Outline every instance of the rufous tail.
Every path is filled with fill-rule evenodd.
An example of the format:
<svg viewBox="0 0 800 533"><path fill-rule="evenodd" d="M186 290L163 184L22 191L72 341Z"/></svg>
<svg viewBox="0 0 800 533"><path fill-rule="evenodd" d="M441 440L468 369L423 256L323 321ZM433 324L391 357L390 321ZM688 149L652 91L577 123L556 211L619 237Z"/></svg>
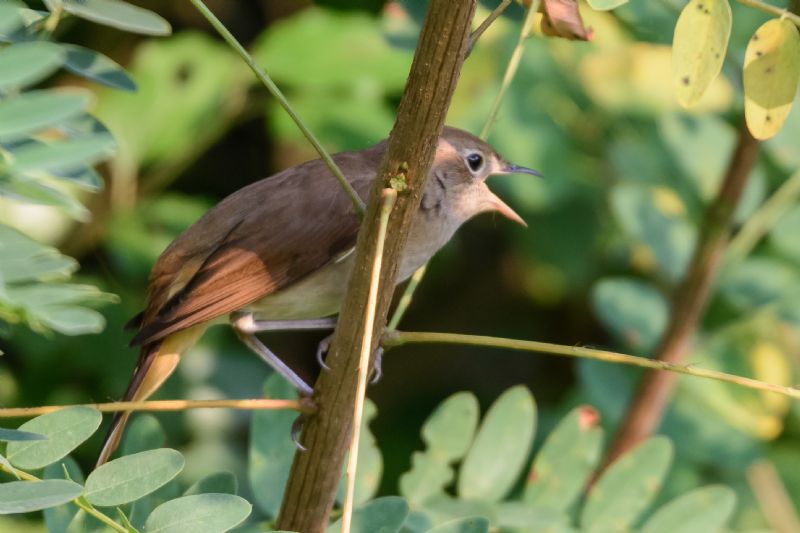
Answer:
<svg viewBox="0 0 800 533"><path fill-rule="evenodd" d="M135 369L130 383L122 401L143 401L152 395L166 380L175 370L180 360L181 355L193 345L206 328L202 324L188 329L174 333L161 340L143 346L141 350L138 363ZM118 447L121 441L125 426L131 413L131 411L115 413L99 456L96 466L100 466L106 462Z"/></svg>

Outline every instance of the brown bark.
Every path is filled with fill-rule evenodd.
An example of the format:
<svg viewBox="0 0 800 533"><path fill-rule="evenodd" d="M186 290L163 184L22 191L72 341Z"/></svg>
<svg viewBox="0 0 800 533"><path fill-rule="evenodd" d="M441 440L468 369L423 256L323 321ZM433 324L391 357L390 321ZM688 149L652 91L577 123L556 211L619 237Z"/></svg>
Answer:
<svg viewBox="0 0 800 533"><path fill-rule="evenodd" d="M277 525L279 529L310 533L319 533L325 528L335 497L349 440L356 386L360 341L363 335L373 335L373 346L377 346L385 324L395 282L400 255L406 242L413 214L417 210L433 158L436 145L466 53L471 21L475 12L476 0L431 0L397 117L376 182L371 192L364 224L360 231L356 251L355 266L341 311L334 341L326 360L332 369L322 373L316 385L314 396L319 410L307 422L301 440L307 451L295 455ZM364 311L367 299L371 261L377 236L381 189L390 186L389 180L399 175L404 177L408 187L398 198L389 222L380 280L381 289L373 331L364 331Z"/></svg>
<svg viewBox="0 0 800 533"><path fill-rule="evenodd" d="M692 259L682 282L674 295L669 323L654 354L655 359L675 364L683 363L688 353L708 302L714 279L720 265L729 237L734 215L749 174L757 158L759 144L751 135L743 121L739 129L738 141L729 163L720 191L706 212L699 239ZM606 459L607 465L653 433L658 428L672 393L677 374L670 372L646 371Z"/></svg>

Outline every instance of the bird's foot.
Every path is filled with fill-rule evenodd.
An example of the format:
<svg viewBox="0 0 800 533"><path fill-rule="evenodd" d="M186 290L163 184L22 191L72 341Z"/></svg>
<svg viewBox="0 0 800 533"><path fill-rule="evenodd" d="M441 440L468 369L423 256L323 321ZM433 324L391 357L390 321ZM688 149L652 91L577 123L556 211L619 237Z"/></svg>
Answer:
<svg viewBox="0 0 800 533"><path fill-rule="evenodd" d="M370 383L375 384L382 378L382 360L384 349L380 346L373 351L371 374L372 372L372 378ZM316 353L316 359L321 368L325 370L330 370L330 366L326 364L325 359L333 340L333 333L322 340L318 345Z"/></svg>

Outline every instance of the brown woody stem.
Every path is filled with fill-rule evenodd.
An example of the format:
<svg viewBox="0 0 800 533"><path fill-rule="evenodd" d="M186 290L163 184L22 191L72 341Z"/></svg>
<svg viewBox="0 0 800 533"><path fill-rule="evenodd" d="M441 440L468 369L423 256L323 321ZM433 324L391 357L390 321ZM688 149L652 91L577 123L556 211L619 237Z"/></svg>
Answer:
<svg viewBox="0 0 800 533"><path fill-rule="evenodd" d="M748 177L757 157L759 143L751 135L743 121L739 128L737 144L730 160L720 191L707 210L702 226L700 238L687 271L673 298L670 319L654 354L654 359L666 363L678 365L685 360L709 299L713 282L723 258L735 212ZM637 391L623 420L606 460L607 465L653 433L660 423L674 387L676 376L671 373L649 371L644 374Z"/></svg>
<svg viewBox="0 0 800 533"><path fill-rule="evenodd" d="M375 346L385 325L400 258L415 213L418 207L444 121L465 57L471 21L475 12L476 0L431 0L393 129L372 191L356 248L354 269L341 310L334 340L326 360L331 368L321 374L314 389L318 412L308 420L301 441L308 452L296 453L276 528L304 533L320 533L325 529L338 487L345 453L348 447L356 392L359 348L365 335L371 335ZM363 319L369 292L372 259L376 248L382 192L399 173L405 177L407 191L399 195L389 221L380 280L381 291L377 303L374 328L366 332Z"/></svg>

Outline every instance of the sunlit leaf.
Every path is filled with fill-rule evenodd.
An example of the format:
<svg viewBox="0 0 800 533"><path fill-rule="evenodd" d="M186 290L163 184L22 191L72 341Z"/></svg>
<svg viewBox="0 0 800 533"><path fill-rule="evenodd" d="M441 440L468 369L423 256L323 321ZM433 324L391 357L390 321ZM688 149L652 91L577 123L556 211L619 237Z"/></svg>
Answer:
<svg viewBox="0 0 800 533"><path fill-rule="evenodd" d="M61 459L91 436L98 428L102 419L100 412L91 407L81 406L72 406L39 416L21 425L20 430L28 431L44 435L48 440L13 442L8 444L7 457L16 467L23 469L35 469L42 468Z"/></svg>
<svg viewBox="0 0 800 533"><path fill-rule="evenodd" d="M63 2L65 11L81 18L123 30L148 35L169 35L171 31L171 26L164 18L153 12L119 0L81 0Z"/></svg>
<svg viewBox="0 0 800 533"><path fill-rule="evenodd" d="M246 519L251 512L252 508L251 504L241 497L229 494L200 494L180 497L162 504L151 513L146 522L145 528L148 533L181 533L189 531L193 533L220 533L228 531Z"/></svg>
<svg viewBox="0 0 800 533"><path fill-rule="evenodd" d="M15 44L0 50L0 91L5 91L22 88L37 83L57 69L64 59L65 55L58 45L44 41Z"/></svg>
<svg viewBox="0 0 800 533"><path fill-rule="evenodd" d="M82 486L71 481L63 480L44 480L42 481L16 481L5 483L0 483L0 514L24 513L56 506L67 502L80 496L83 490Z"/></svg>
<svg viewBox="0 0 800 533"><path fill-rule="evenodd" d="M629 1L627 0L588 0L588 3L593 9L603 11L610 10L625 4Z"/></svg>
<svg viewBox="0 0 800 533"><path fill-rule="evenodd" d="M731 30L731 9L728 0L691 0L683 9L676 25L673 41L673 55L672 59L673 81L679 102L685 107L691 106L700 99L721 70L725 57Z"/></svg>
<svg viewBox="0 0 800 533"><path fill-rule="evenodd" d="M754 137L761 140L770 138L780 129L789 113L797 92L798 82L800 75L800 35L797 28L790 20L781 18L768 21L757 30L748 44L744 64L744 75L745 115L748 127Z"/></svg>

